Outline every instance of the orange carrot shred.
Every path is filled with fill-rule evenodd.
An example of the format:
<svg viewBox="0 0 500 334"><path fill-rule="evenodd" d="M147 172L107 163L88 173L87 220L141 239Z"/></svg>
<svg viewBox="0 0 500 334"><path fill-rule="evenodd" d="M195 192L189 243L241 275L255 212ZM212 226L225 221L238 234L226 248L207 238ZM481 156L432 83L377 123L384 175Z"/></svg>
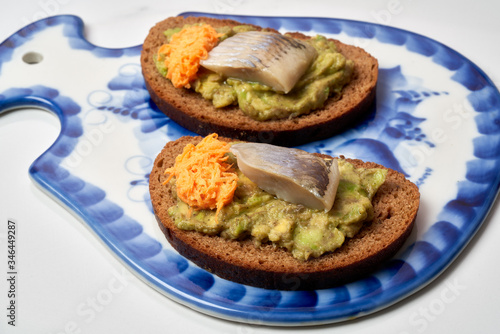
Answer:
<svg viewBox="0 0 500 334"><path fill-rule="evenodd" d="M197 210L202 209L216 209L216 220L221 209L232 201L237 186L238 176L232 169L232 165L226 162L228 157L225 155L229 150L230 144L219 140L217 134L212 134L205 137L198 145L189 144L184 147L182 154L176 157L174 166L165 170L165 174L170 174L164 183L168 183L172 177L176 178L176 188L178 197L193 208Z"/></svg>
<svg viewBox="0 0 500 334"><path fill-rule="evenodd" d="M167 73L166 77L172 81L174 87L179 88L183 87L190 88L190 82L195 79L200 65L200 60L208 58L208 52L214 48L218 43L218 39L222 34L217 33L215 29L209 25L204 24L202 25L195 25L186 27L172 36L170 43L162 45L158 51L158 55L164 55L164 64L167 69Z"/></svg>

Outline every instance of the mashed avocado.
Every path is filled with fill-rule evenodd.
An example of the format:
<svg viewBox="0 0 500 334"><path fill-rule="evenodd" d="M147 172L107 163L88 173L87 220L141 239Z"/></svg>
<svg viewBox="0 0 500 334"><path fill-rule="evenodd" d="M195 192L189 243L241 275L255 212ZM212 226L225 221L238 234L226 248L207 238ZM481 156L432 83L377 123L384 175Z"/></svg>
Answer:
<svg viewBox="0 0 500 334"><path fill-rule="evenodd" d="M215 211L207 210L191 211L189 205L177 199L177 205L170 208L169 213L177 227L184 230L194 230L205 234L216 235L229 239L237 239L252 238L257 246L261 244L270 242L278 246L288 249L294 257L300 260L306 260L311 257L318 257L327 252L333 251L342 245L345 239L353 237L360 229L365 221L373 220L373 207L371 201L380 186L384 183L387 171L383 169L372 169L354 168L352 164L340 159L338 164L341 177L333 209L328 212L308 208L302 205L294 204L279 199L259 188L238 170L239 177L238 186L232 203L224 207L219 214L217 223L215 219ZM171 180L171 186L175 188L175 180ZM236 159L230 154L231 159Z"/></svg>
<svg viewBox="0 0 500 334"><path fill-rule="evenodd" d="M275 119L291 118L305 114L322 107L327 99L331 96L340 93L342 89L351 79L354 67L353 61L346 59L341 53L337 52L335 44L324 37L319 35L306 41L317 49L318 55L309 68L289 94L277 93L268 86L253 82L248 82L232 78L226 78L213 72L200 68L198 79L192 85L195 91L201 94L204 99L211 100L216 109L237 104L245 114L254 119L260 121ZM218 32L225 33L221 40L240 32L254 30L251 26L244 26L218 28ZM166 73L162 59L157 59L156 64L159 71L164 77ZM165 32L167 38L182 28L175 28Z"/></svg>

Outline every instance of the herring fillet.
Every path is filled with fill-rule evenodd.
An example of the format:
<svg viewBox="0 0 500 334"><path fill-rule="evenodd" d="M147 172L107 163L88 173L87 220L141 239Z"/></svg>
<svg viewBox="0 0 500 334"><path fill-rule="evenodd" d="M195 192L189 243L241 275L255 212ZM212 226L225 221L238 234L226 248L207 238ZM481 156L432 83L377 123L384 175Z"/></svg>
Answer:
<svg viewBox="0 0 500 334"><path fill-rule="evenodd" d="M318 53L313 46L305 42L276 33L257 31L241 32L226 39L208 53L208 58L200 61L201 66L225 76L253 82L258 82L270 86L274 91L288 93L305 72Z"/></svg>
<svg viewBox="0 0 500 334"><path fill-rule="evenodd" d="M238 167L241 171L245 175L262 189L286 201L307 206L314 209L329 211L333 207L340 178L337 160L326 160L300 149L288 148L260 143L238 143L231 146L230 151L236 156Z"/></svg>

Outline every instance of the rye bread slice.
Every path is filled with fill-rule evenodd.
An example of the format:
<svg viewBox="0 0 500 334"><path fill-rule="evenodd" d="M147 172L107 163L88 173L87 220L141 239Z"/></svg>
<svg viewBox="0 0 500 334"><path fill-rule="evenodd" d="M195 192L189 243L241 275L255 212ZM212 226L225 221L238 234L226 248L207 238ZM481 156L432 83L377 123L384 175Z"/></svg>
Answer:
<svg viewBox="0 0 500 334"><path fill-rule="evenodd" d="M216 26L232 26L242 24L232 20L225 20L203 17L170 17L152 27L144 42L141 57L142 72L145 80L146 87L150 94L152 100L160 110L177 123L189 130L204 136L214 132L222 136L248 141L269 143L284 146L295 146L314 141L328 138L351 127L371 112L376 93L376 88L378 77L378 61L363 49L334 40L338 50L348 58L356 62L352 81L344 87L340 96L330 98L321 109L316 110L307 115L303 115L292 119L257 121L247 116L236 106L217 109L208 101L192 90L174 88L170 81L159 74L154 63L154 58L160 46L166 42L163 32L170 28L201 22ZM295 38L309 38L301 33L294 33Z"/></svg>
<svg viewBox="0 0 500 334"><path fill-rule="evenodd" d="M411 233L419 206L420 196L417 186L405 178L402 174L388 168L387 178L373 199L375 218L364 226L355 237L347 240L341 248L317 258L303 262L293 258L288 251L268 245L256 247L251 240L237 241L226 240L217 236L209 236L193 231L186 231L176 228L166 211L175 203L169 188L161 183L165 180L164 170L174 165L175 157L181 153L185 145L189 143L197 144L203 137L183 137L175 141L168 142L155 160L149 182L152 204L159 226L172 246L182 255L199 266L225 279L244 284L268 289L289 290L304 290L328 288L358 279L376 269L380 264L389 259L398 251ZM354 166L373 168L386 168L374 163L348 159Z"/></svg>

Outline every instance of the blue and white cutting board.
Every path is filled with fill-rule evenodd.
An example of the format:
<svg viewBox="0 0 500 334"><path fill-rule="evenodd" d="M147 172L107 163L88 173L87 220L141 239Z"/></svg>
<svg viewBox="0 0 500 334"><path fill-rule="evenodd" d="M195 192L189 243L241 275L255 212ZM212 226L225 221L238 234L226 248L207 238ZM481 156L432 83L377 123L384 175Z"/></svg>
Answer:
<svg viewBox="0 0 500 334"><path fill-rule="evenodd" d="M305 150L374 161L402 172L421 189L421 206L413 234L397 256L368 278L331 289L314 291L269 291L225 281L199 268L176 253L165 240L156 223L149 200L148 177L154 158L166 142L191 133L174 123L152 105L142 78L139 59L141 46L119 49L107 49L92 45L83 37L83 22L76 16L56 16L33 23L13 35L0 45L0 112L29 106L48 109L57 115L61 123L61 132L54 144L32 164L29 173L33 180L48 194L77 214L102 242L135 273L150 285L167 296L198 311L218 317L248 323L294 326L337 322L369 314L387 307L417 291L438 276L466 246L483 222L497 195L500 175L500 94L486 75L466 58L436 41L413 33L379 25L338 19L273 17L222 16L284 31L301 31L307 34L323 34L362 47L379 59L380 71L376 111L360 125L330 139L301 146ZM189 13L193 15L219 16L211 14Z"/></svg>

